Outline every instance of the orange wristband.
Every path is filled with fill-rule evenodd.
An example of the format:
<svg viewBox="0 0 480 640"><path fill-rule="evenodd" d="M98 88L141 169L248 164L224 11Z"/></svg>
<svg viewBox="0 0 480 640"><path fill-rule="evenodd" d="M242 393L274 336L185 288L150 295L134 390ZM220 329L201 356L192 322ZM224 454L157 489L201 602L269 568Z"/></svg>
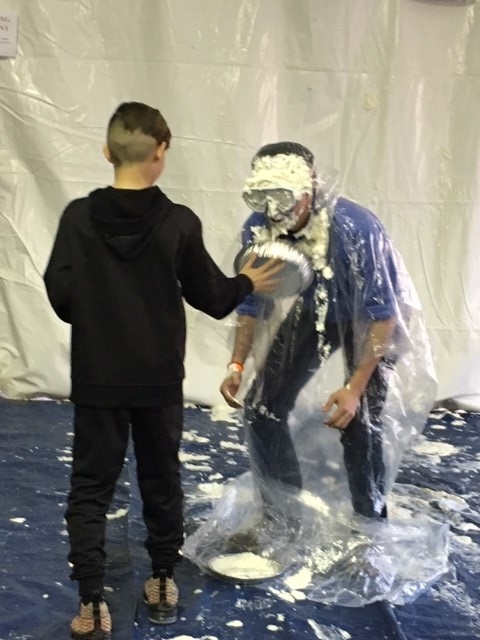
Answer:
<svg viewBox="0 0 480 640"><path fill-rule="evenodd" d="M236 362L230 362L227 367L227 370L229 374L237 373L240 374L243 372L244 368L243 364Z"/></svg>

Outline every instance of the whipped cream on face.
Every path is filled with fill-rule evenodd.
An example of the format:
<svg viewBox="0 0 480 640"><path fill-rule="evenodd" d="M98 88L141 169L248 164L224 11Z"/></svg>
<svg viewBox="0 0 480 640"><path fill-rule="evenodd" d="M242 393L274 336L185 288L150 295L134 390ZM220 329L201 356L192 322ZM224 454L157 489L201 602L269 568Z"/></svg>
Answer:
<svg viewBox="0 0 480 640"><path fill-rule="evenodd" d="M330 345L325 343L325 322L329 306L327 283L334 275L328 261L330 219L329 208L324 198L321 199L324 204L320 210L312 211L307 225L292 236L296 237L296 247L310 257L315 270L319 275L314 297L316 310L316 328L319 336L318 349L322 361L330 356ZM258 157L254 160L252 174L245 182L244 193L249 193L256 190L275 189L283 188L292 191L298 203L304 193L312 194L313 182L313 171L304 158L294 154L276 154L278 155ZM270 222L269 226L257 226L252 228L254 242L275 240L280 236L288 235L289 231L296 226L299 214L293 209L282 214L278 211L273 202L268 201L266 215Z"/></svg>
<svg viewBox="0 0 480 640"><path fill-rule="evenodd" d="M256 158L253 162L253 168L251 176L245 182L243 193L247 194L253 191L259 191L271 189L285 189L293 193L294 198L297 203L304 193L312 193L312 170L304 158L295 154L278 154L273 156L263 156ZM276 226L279 233L287 233L297 225L299 213L293 208L289 211L281 211L272 195L269 199L267 195L267 208L265 213L272 223Z"/></svg>
<svg viewBox="0 0 480 640"><path fill-rule="evenodd" d="M300 156L292 154L280 154L273 156L265 156L254 159L252 175L246 181L244 187L244 192L249 192L253 190L258 190L276 188L284 188L293 191L297 200L304 193L310 193L312 189L312 170L304 159Z"/></svg>
<svg viewBox="0 0 480 640"><path fill-rule="evenodd" d="M325 324L329 303L327 281L332 279L334 275L333 271L328 262L330 216L327 206L320 210L312 213L306 226L293 236L297 240L294 246L310 258L314 269L319 275L314 295L316 314L316 328L318 335L318 351L322 362L330 356L330 345L325 342ZM276 240L281 235L286 235L284 228L278 224L268 226L255 226L251 227L254 242L260 242Z"/></svg>
<svg viewBox="0 0 480 640"><path fill-rule="evenodd" d="M333 273L327 262L329 243L330 217L326 206L323 209L312 214L306 226L293 236L298 238L295 246L309 257L312 261L313 267L323 275L326 279L332 279ZM282 225L272 225L268 226L251 226L254 242L259 242L275 240L280 236L286 235L286 231Z"/></svg>
<svg viewBox="0 0 480 640"><path fill-rule="evenodd" d="M299 215L294 208L287 212L279 212L274 201L269 200L267 206L266 214L272 225L274 225L278 234L286 234L298 224Z"/></svg>

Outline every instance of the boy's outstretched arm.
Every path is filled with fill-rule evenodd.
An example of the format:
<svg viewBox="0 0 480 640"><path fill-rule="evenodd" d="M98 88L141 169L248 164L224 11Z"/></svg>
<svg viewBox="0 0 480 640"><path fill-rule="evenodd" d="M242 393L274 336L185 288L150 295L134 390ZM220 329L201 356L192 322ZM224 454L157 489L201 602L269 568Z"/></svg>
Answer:
<svg viewBox="0 0 480 640"><path fill-rule="evenodd" d="M202 228L200 220L196 216L190 219L191 226L178 253L177 273L182 289L182 295L190 305L216 319L220 319L230 314L246 296L254 291L261 292L272 292L279 283L278 275L284 266L278 260L270 260L258 268L252 266L256 257L251 255L238 275L234 277L227 277L214 261L204 246L202 235Z"/></svg>

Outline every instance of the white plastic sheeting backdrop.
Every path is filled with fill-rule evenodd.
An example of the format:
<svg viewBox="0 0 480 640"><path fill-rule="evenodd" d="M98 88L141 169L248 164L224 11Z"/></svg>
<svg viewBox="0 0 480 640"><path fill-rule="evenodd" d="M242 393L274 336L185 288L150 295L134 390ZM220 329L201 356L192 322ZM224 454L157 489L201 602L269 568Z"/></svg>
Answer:
<svg viewBox="0 0 480 640"><path fill-rule="evenodd" d="M318 163L338 172L342 193L373 209L384 223L407 263L424 308L439 377L439 398L480 392L480 272L477 261L480 226L480 6L458 7L427 4L414 0L59 0L3 0L0 9L18 11L19 20L17 57L0 59L0 242L0 392L11 398L50 395L64 397L69 394L68 327L56 319L47 302L42 277L60 215L68 200L111 182L111 170L101 155L106 123L119 102L137 100L159 107L169 123L174 137L160 185L170 197L191 207L203 219L206 244L214 257L228 273L239 244L237 231L248 213L239 197L252 154L261 144L283 139L294 139L314 150ZM189 311L186 398L216 405L221 399L218 389L229 355L234 315L220 323Z"/></svg>

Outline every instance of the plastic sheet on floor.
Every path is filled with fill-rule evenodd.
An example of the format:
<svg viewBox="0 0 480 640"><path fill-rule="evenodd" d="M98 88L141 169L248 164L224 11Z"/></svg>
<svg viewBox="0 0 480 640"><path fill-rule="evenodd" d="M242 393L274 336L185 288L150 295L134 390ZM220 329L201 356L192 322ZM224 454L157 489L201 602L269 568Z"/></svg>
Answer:
<svg viewBox="0 0 480 640"><path fill-rule="evenodd" d="M142 542L145 536L132 459L124 470L109 517L107 532L108 569L106 595L111 609L114 627L113 640L193 639L244 640L254 638L341 640L406 640L474 640L480 636L480 598L478 592L480 557L480 497L478 487L480 448L480 414L459 411L433 411L423 435L405 458L392 493L391 509L396 518L421 515L449 530L449 569L421 593L412 603L401 605L381 600L355 608L313 601L300 583L287 599L285 586L246 585L217 579L186 559L179 565L176 575L181 594L179 621L170 627L152 627L141 599L142 582L148 574L149 562ZM0 499L0 640L48 640L69 637L68 624L78 605L76 586L68 580L69 571L66 560L68 545L63 517L68 486L72 436L72 407L68 403L0 401L0 480L2 488ZM185 411L186 430L182 452L186 526L191 535L211 515L227 485L249 470L241 425L234 415L203 408L187 407Z"/></svg>

